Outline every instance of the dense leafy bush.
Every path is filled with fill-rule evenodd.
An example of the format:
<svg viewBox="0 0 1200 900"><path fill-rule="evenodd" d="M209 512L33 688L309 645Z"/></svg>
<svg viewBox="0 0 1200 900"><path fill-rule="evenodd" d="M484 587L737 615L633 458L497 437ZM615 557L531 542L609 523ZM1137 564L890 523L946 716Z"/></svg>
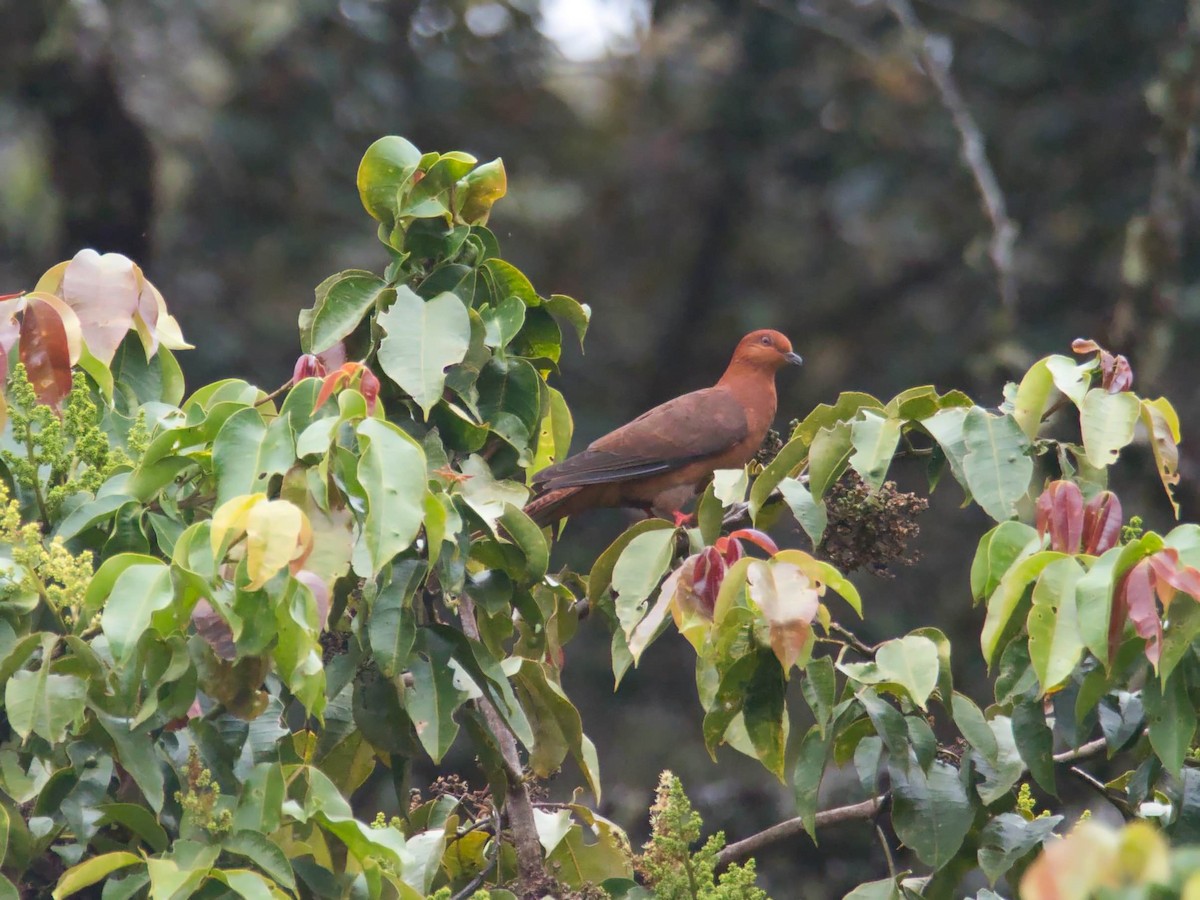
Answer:
<svg viewBox="0 0 1200 900"><path fill-rule="evenodd" d="M590 310L565 295L542 296L501 253L485 221L506 187L502 163L420 151L397 136L369 148L357 184L389 257L382 275L353 269L327 278L300 319L302 354L293 379L274 393L231 379L186 394L173 352L186 346L157 289L129 259L86 251L47 272L31 292L2 300L0 338L8 369L0 510L0 653L5 721L0 754L1 896L322 897L755 897L753 866L728 866L770 837L690 852L700 828L676 780L663 781L647 853L635 855L621 830L581 802L547 803L534 788L572 757L591 796L600 799L599 761L558 673L585 608L610 628L616 682L672 624L695 647L703 742L746 752L794 788L798 823L812 836L821 821L884 816L923 874L898 873L854 891L854 897L954 896L969 870L1040 896L1096 848L1120 847L1121 864L1093 870L1089 885L1185 883L1193 855L1167 846L1195 839L1200 828L1200 769L1191 767L1200 674L1200 527L1188 523L1160 536L1126 520L1106 473L1142 429L1168 494L1177 480L1178 421L1168 401L1136 396L1127 362L1088 342L1037 362L992 411L959 392L916 387L888 401L849 393L805 416L765 465L719 473L699 502L695 529L649 519L627 529L586 574L549 570L551 539L523 513L528 475L567 453L573 424L565 399L552 385L566 331L582 342ZM995 675L995 700L982 707L952 686L949 640L932 626L868 647L834 617L864 613L857 590L839 569L902 557L918 502L885 481L897 453L927 458L931 490L947 472L998 525L981 537L968 584L984 611L980 649ZM1058 843L1062 815L1034 816L1026 776L1053 796L1059 767L1105 752L1129 760L1128 775L1098 788L1133 816L1159 819L1115 835L1089 827ZM394 819L366 808L359 790L376 773L388 774L404 802L409 761L422 753L437 764L457 740L470 741L485 791L448 777ZM818 788L828 766L854 767L867 802L818 813ZM780 550L765 532L787 510L803 525L813 548ZM791 742L786 693L797 683L814 722ZM1046 840L1055 850L1030 865Z"/></svg>

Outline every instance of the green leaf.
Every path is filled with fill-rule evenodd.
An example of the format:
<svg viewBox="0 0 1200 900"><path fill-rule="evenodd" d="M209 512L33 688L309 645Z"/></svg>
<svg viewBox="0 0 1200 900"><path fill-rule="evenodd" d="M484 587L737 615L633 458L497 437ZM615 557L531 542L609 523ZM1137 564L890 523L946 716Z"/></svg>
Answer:
<svg viewBox="0 0 1200 900"><path fill-rule="evenodd" d="M1041 541L1035 529L1021 522L1007 521L993 527L980 541L972 564L970 577L972 596L976 602L989 598L996 590L1004 576L1015 563L1035 553L1041 546Z"/></svg>
<svg viewBox="0 0 1200 900"><path fill-rule="evenodd" d="M944 409L921 421L921 426L935 439L945 455L955 479L969 496L971 491L964 468L964 462L968 449L965 441L964 428L969 410L961 407Z"/></svg>
<svg viewBox="0 0 1200 900"><path fill-rule="evenodd" d="M295 461L295 445L287 419L277 418L268 426L257 409L250 407L238 411L227 419L214 440L212 447L213 466L217 477L217 496L215 506L219 507L232 498L263 491L271 475L285 473Z"/></svg>
<svg viewBox="0 0 1200 900"><path fill-rule="evenodd" d="M528 278L518 269L510 263L498 258L485 260L484 266L491 276L496 287L498 299L502 301L509 297L517 297L527 306L541 306L541 299L537 294Z"/></svg>
<svg viewBox="0 0 1200 900"><path fill-rule="evenodd" d="M424 497L426 490L426 466L424 452L418 443L392 423L369 417L358 424L357 432L361 451L357 470L358 478L366 493L368 507L363 528L363 535L370 562L370 575L375 575L398 554L409 547L419 531L424 515Z"/></svg>
<svg viewBox="0 0 1200 900"><path fill-rule="evenodd" d="M55 900L60 900L104 879L114 872L135 865L141 864L145 861L137 854L121 851L117 851L94 856L68 869L59 879L52 896Z"/></svg>
<svg viewBox="0 0 1200 900"><path fill-rule="evenodd" d="M487 346L495 348L505 348L516 336L525 322L526 306L518 297L507 297L495 307L487 307L479 312L485 327L485 342Z"/></svg>
<svg viewBox="0 0 1200 900"><path fill-rule="evenodd" d="M427 420L433 406L441 399L446 378L446 368L463 361L470 344L471 326L466 307L454 293L441 293L426 302L409 288L401 286L396 291L395 302L376 320L386 333L378 351L379 364L385 373L420 406Z"/></svg>
<svg viewBox="0 0 1200 900"><path fill-rule="evenodd" d="M642 531L635 536L622 551L613 569L612 576L612 588L616 595L616 606L618 618L627 638L645 613L645 602L664 575L674 555L675 528Z"/></svg>
<svg viewBox="0 0 1200 900"><path fill-rule="evenodd" d="M141 636L151 625L155 613L170 608L174 599L174 590L170 568L153 558L134 554L123 554L105 562L112 562L123 557L129 558L129 562L116 577L101 616L101 626L117 664L125 663L133 653Z"/></svg>
<svg viewBox="0 0 1200 900"><path fill-rule="evenodd" d="M388 677L398 677L406 668L416 636L416 624L413 612L406 600L403 584L393 582L380 593L371 606L368 633L372 654L381 671Z"/></svg>
<svg viewBox="0 0 1200 900"><path fill-rule="evenodd" d="M1000 648L1000 642L1030 582L1037 578L1045 568L1053 562L1068 558L1065 554L1054 551L1044 550L1035 553L1009 568L995 591L987 601L987 613L981 635L981 645L985 661L990 666Z"/></svg>
<svg viewBox="0 0 1200 900"><path fill-rule="evenodd" d="M958 692L954 692L951 703L953 717L956 725L968 743L988 760L996 759L998 752L998 745L994 733L979 707L969 698Z"/></svg>
<svg viewBox="0 0 1200 900"><path fill-rule="evenodd" d="M51 743L61 743L66 737L68 727L83 714L87 688L85 682L77 676L50 674L48 660L35 672L24 670L16 672L5 686L5 705L10 725L24 739L36 733Z"/></svg>
<svg viewBox="0 0 1200 900"><path fill-rule="evenodd" d="M1037 849L1051 836L1056 825L1063 820L1062 816L1047 816L1029 820L1015 813L1001 813L989 821L982 831L978 853L979 865L992 886L1023 857Z"/></svg>
<svg viewBox="0 0 1200 900"><path fill-rule="evenodd" d="M854 451L849 460L850 465L873 490L877 491L882 487L899 441L902 423L899 419L889 417L871 410L863 410L851 426L851 441Z"/></svg>
<svg viewBox="0 0 1200 900"><path fill-rule="evenodd" d="M1083 442L1087 461L1097 468L1104 468L1117 460L1120 451L1132 441L1141 408L1137 396L1127 392L1112 394L1102 388L1093 388L1086 393L1081 406L1080 421Z"/></svg>
<svg viewBox="0 0 1200 900"><path fill-rule="evenodd" d="M278 883L291 890L296 890L295 876L287 856L280 847L264 834L255 831L242 829L227 835L222 841L222 850L248 859Z"/></svg>
<svg viewBox="0 0 1200 900"><path fill-rule="evenodd" d="M478 688L460 666L446 658L426 658L419 655L411 660L409 670L413 679L413 686L405 692L405 706L413 722L422 745L434 763L438 763L452 744L460 728L452 714L466 701L479 694Z"/></svg>
<svg viewBox="0 0 1200 900"><path fill-rule="evenodd" d="M590 322L591 310L587 304L583 304L566 295L558 294L552 294L545 304L546 309L556 318L564 321L572 327L576 333L581 349L588 326Z"/></svg>
<svg viewBox="0 0 1200 900"><path fill-rule="evenodd" d="M1050 405L1050 398L1054 391L1054 379L1046 365L1047 359L1042 359L1035 363L1026 373L1019 385L1014 399L1012 416L1030 441L1035 440L1041 425L1042 417Z"/></svg>
<svg viewBox="0 0 1200 900"><path fill-rule="evenodd" d="M525 556L525 575L531 581L540 581L546 573L549 562L549 548L543 531L523 511L520 507L509 503L499 520L504 529Z"/></svg>
<svg viewBox="0 0 1200 900"><path fill-rule="evenodd" d="M478 413L491 429L520 451L528 448L540 422L540 376L527 360L515 357L505 359L493 358L481 370L477 383L479 395Z"/></svg>
<svg viewBox="0 0 1200 900"><path fill-rule="evenodd" d="M1189 700L1187 684L1182 671L1177 671L1163 686L1158 679L1148 678L1143 691L1143 701L1149 726L1149 735L1151 747L1162 762L1165 770L1173 776L1179 777L1197 727L1197 710Z"/></svg>
<svg viewBox="0 0 1200 900"><path fill-rule="evenodd" d="M93 712L104 729L110 736L116 749L116 759L129 774L142 792L147 802L156 813L161 812L164 802L164 780L163 769L155 750L155 742L148 729L143 732L135 732L130 730L131 718L111 716L99 709L93 708Z"/></svg>
<svg viewBox="0 0 1200 900"><path fill-rule="evenodd" d="M899 711L876 693L875 689L863 689L856 696L866 711L876 732L883 741L892 759L899 764L904 764L908 758L908 731L903 717Z"/></svg>
<svg viewBox="0 0 1200 900"><path fill-rule="evenodd" d="M103 803L96 808L103 815L97 824L117 824L126 828L135 836L144 842L148 848L154 852L165 852L169 845L169 838L154 813L145 807L134 803L114 803Z"/></svg>
<svg viewBox="0 0 1200 900"><path fill-rule="evenodd" d="M1096 368L1095 364L1089 361L1082 364L1076 364L1073 358L1056 354L1044 360L1046 367L1053 379L1055 386L1077 406L1081 406L1091 380L1091 374Z"/></svg>
<svg viewBox="0 0 1200 900"><path fill-rule="evenodd" d="M583 734L580 714L554 679L554 673L549 667L533 660L522 660L521 667L514 680L514 689L533 727L534 744L529 757L529 766L540 777L548 777L560 767L567 753L571 752L585 776L594 795L598 797L600 788L598 767L593 748L586 750L584 742L590 743Z"/></svg>
<svg viewBox="0 0 1200 900"><path fill-rule="evenodd" d="M1074 670L1084 649L1084 643L1079 631L1075 587L1085 572L1076 560L1068 558L1054 561L1044 568L1033 591L1031 609L1027 621L1030 660L1039 679L1041 695L1065 681Z"/></svg>
<svg viewBox="0 0 1200 900"><path fill-rule="evenodd" d="M977 791L984 805L990 805L1008 794L1025 773L1025 766L1015 744L1011 718L998 714L988 721L997 749L994 758L988 758L980 753L972 754L976 769L984 778L977 786Z"/></svg>
<svg viewBox="0 0 1200 900"><path fill-rule="evenodd" d="M316 289L316 301L303 331L308 341L301 347L308 353L322 353L352 333L368 313L377 306L386 304L392 290L383 280L371 272L360 270L346 270L324 280Z"/></svg>
<svg viewBox="0 0 1200 900"><path fill-rule="evenodd" d="M843 900L904 900L907 896L894 879L888 878L861 884L844 896Z"/></svg>
<svg viewBox="0 0 1200 900"><path fill-rule="evenodd" d="M1038 698L1026 698L1015 704L1012 713L1012 733L1016 748L1029 771L1042 789L1056 796L1055 775L1053 757L1053 734L1046 721L1042 700Z"/></svg>
<svg viewBox="0 0 1200 900"><path fill-rule="evenodd" d="M884 680L898 684L904 688L912 701L922 709L926 709L926 701L936 686L939 672L939 660L937 646L928 638L912 635L888 641L879 647L875 661L879 672Z"/></svg>
<svg viewBox="0 0 1200 900"><path fill-rule="evenodd" d="M553 853L546 858L546 865L569 887L580 887L597 884L613 877L628 877L632 875L627 839L622 831L610 822L577 805L573 805L572 810L578 817L588 813L585 825L572 827Z"/></svg>
<svg viewBox="0 0 1200 900"><path fill-rule="evenodd" d="M821 728L814 724L807 732L801 743L793 772L793 790L797 813L804 823L804 828L816 842L816 816L819 790L830 745Z"/></svg>
<svg viewBox="0 0 1200 900"><path fill-rule="evenodd" d="M568 406L561 392L554 388L546 387L549 398L548 410L542 418L538 433L536 456L527 470L527 476L532 476L542 469L567 457L574 428L574 422Z"/></svg>
<svg viewBox="0 0 1200 900"><path fill-rule="evenodd" d="M376 140L368 149L361 160L357 175L357 184L359 195L365 209L373 218L390 225L396 217L400 204L400 198L410 185L421 159L421 152L408 141L399 136L388 136Z"/></svg>
<svg viewBox="0 0 1200 900"><path fill-rule="evenodd" d="M827 525L827 512L824 503L815 500L807 488L798 480L786 476L779 482L778 487L791 511L815 547L819 545Z"/></svg>
<svg viewBox="0 0 1200 900"><path fill-rule="evenodd" d="M593 565L588 577L587 598L594 606L601 599L604 593L612 584L615 566L625 550L634 539L648 532L655 531L670 531L673 535L675 528L670 522L656 518L649 518L638 522L631 526L615 539L611 545L602 552Z"/></svg>
<svg viewBox="0 0 1200 900"><path fill-rule="evenodd" d="M827 727L831 721L836 698L836 683L833 662L830 657L824 656L811 661L805 669L805 676L801 683L802 692L805 699L813 713L816 723L823 737Z"/></svg>
<svg viewBox="0 0 1200 900"><path fill-rule="evenodd" d="M817 432L812 441L809 452L809 488L814 498L819 500L824 494L844 473L853 448L851 426L843 423L835 426L831 429L824 428Z"/></svg>
<svg viewBox="0 0 1200 900"><path fill-rule="evenodd" d="M964 788L957 769L941 760L935 760L927 773L918 767L904 767L893 762L890 768L893 787L892 823L900 840L914 851L921 861L936 871L950 861L958 851L974 819L974 810Z"/></svg>
<svg viewBox="0 0 1200 900"><path fill-rule="evenodd" d="M1017 423L1011 416L995 416L976 406L967 413L963 425L963 433L966 452L963 462L963 471L975 502L994 520L1003 521L1014 517L1016 502L1026 495L1034 467L1029 442Z"/></svg>

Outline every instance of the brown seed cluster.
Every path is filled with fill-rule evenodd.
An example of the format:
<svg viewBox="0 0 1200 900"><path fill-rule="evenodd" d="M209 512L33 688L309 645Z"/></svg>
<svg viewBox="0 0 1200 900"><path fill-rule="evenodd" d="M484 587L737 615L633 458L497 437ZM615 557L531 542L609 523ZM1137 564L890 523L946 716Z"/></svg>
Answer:
<svg viewBox="0 0 1200 900"><path fill-rule="evenodd" d="M928 508L928 501L917 494L900 492L893 481L885 482L878 492L874 492L851 470L825 494L828 524L816 554L844 572L866 569L876 575L894 577L889 567L894 564L913 565L920 555L908 546L919 534L918 516Z"/></svg>

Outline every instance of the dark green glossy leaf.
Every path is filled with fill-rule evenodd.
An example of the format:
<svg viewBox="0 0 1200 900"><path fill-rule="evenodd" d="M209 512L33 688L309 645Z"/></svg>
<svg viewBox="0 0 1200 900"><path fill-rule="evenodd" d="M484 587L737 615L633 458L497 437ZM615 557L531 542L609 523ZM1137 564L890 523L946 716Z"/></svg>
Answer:
<svg viewBox="0 0 1200 900"><path fill-rule="evenodd" d="M936 870L950 861L957 852L973 822L975 812L960 780L958 769L937 759L927 773L918 767L890 766L893 789L892 822L898 836L923 862Z"/></svg>

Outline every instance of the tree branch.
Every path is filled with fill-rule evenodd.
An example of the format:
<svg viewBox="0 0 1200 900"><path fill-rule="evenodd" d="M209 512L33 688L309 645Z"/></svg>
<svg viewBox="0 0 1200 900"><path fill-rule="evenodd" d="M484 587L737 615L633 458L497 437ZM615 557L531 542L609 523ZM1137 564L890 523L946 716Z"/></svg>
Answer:
<svg viewBox="0 0 1200 900"><path fill-rule="evenodd" d="M1008 214L1006 200L987 155L985 141L978 125L950 72L947 53L939 45L941 41L926 29L916 14L909 0L886 0L888 7L909 38L921 67L938 92L942 105L949 113L960 138L962 157L975 182L986 214L991 223L993 232L989 247L989 254L996 273L1002 309L1011 322L1019 296L1013 261L1013 250L1018 228Z"/></svg>
<svg viewBox="0 0 1200 900"><path fill-rule="evenodd" d="M515 737L492 702L485 698L480 707L488 726L495 737L511 781L504 806L516 848L518 875L523 886L538 884L545 876L540 840L537 833L530 794L522 775L522 768ZM465 593L459 600L459 610L464 632L472 639L478 641L480 637L473 602Z"/></svg>
<svg viewBox="0 0 1200 900"><path fill-rule="evenodd" d="M752 855L768 845L791 838L805 831L803 818L797 817L777 824L745 839L726 846L717 856L717 867L721 868ZM889 795L885 793L862 802L819 812L815 816L815 827L824 827L848 821L870 821L878 812Z"/></svg>
<svg viewBox="0 0 1200 900"><path fill-rule="evenodd" d="M750 856L771 844L790 839L806 831L802 817L797 817L777 824L742 840L726 846L717 856L717 867L721 868ZM869 821L875 817L890 794L886 792L862 802L818 812L815 818L815 827L823 827L849 821ZM1096 756L1105 751L1107 745L1105 738L1098 738L1077 748L1055 754L1052 758L1056 764L1068 763Z"/></svg>

